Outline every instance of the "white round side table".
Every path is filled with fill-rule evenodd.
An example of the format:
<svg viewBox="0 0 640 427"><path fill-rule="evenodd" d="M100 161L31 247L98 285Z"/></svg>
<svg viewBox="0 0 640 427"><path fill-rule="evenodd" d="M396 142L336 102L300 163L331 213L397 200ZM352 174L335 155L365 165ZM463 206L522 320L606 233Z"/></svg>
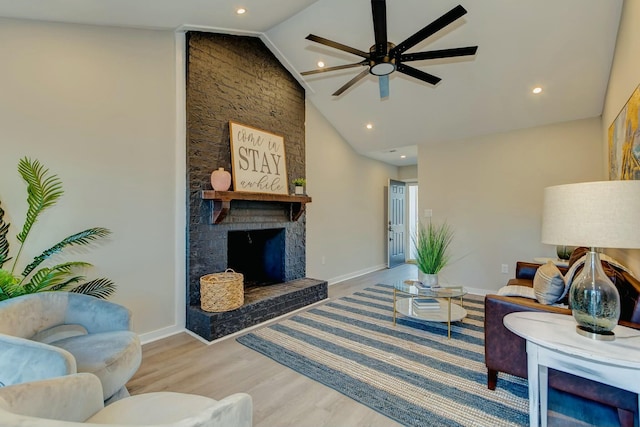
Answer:
<svg viewBox="0 0 640 427"><path fill-rule="evenodd" d="M572 316L553 313L535 312L515 312L505 316L503 320L505 327L526 340L528 371L530 426L538 426L541 420L543 427L547 427L548 391L548 368L555 369L640 394L640 331L618 325L614 330L617 338L613 341L596 341L580 335L575 332L576 323Z"/></svg>

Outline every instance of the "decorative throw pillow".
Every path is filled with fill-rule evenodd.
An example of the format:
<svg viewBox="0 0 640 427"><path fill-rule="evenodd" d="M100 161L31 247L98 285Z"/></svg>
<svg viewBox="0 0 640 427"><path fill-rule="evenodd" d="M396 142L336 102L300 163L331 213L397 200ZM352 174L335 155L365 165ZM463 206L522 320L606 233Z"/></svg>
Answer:
<svg viewBox="0 0 640 427"><path fill-rule="evenodd" d="M558 301L564 293L565 289L565 280L557 266L552 262L550 261L538 268L533 280L533 287L536 298L541 304L551 305Z"/></svg>
<svg viewBox="0 0 640 427"><path fill-rule="evenodd" d="M601 261L603 261L603 268L605 269L605 273L607 273L606 263L610 264L610 266L611 266L624 271L630 274L631 276L636 277L633 271L628 268L615 259L603 253L600 254ZM614 274L608 274L610 277Z"/></svg>
<svg viewBox="0 0 640 427"><path fill-rule="evenodd" d="M570 268L576 263L581 260L583 261L582 259L586 254L589 250L589 248L585 247L577 247L572 253L569 259L568 268Z"/></svg>
<svg viewBox="0 0 640 427"><path fill-rule="evenodd" d="M498 290L497 295L506 296L514 296L523 297L531 299L536 299L535 293L533 288L528 286L512 285L502 287Z"/></svg>

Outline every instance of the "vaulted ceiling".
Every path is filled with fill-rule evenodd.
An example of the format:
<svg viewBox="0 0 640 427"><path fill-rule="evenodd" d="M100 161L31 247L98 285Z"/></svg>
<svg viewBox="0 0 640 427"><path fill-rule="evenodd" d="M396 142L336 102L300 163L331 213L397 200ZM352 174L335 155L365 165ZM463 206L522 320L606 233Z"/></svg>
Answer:
<svg viewBox="0 0 640 427"><path fill-rule="evenodd" d="M157 29L200 28L261 34L269 40L289 69L307 89L307 97L354 149L362 154L396 165L415 164L418 144L435 144L490 134L601 115L608 81L623 0L386 0L388 40L397 44L459 4L469 11L466 15L409 50L415 52L478 45L478 52L475 56L411 62L412 66L443 79L435 87L397 72L390 74L389 97L380 99L377 77L368 75L338 97L331 95L365 68L360 67L305 76L298 73L316 68L316 63L321 60L329 67L362 61L361 57L305 40L310 33L368 52L374 41L371 0L0 0L0 17ZM238 16L234 11L241 6L248 11ZM533 95L532 88L542 86L542 93ZM368 122L374 126L369 130L365 126Z"/></svg>

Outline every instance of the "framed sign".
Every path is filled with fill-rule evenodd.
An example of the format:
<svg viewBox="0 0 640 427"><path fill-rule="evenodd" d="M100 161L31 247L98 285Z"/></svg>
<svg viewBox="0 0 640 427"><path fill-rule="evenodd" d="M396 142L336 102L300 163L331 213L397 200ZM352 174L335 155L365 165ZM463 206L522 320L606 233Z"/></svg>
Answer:
<svg viewBox="0 0 640 427"><path fill-rule="evenodd" d="M234 191L277 194L288 194L287 174L284 141L283 137L261 130L230 121L230 137L232 160L232 171Z"/></svg>

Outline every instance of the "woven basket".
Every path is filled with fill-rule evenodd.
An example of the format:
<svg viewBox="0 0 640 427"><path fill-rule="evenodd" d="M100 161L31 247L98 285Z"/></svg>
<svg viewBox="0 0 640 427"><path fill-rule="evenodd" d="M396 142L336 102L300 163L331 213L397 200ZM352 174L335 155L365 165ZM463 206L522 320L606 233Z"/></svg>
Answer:
<svg viewBox="0 0 640 427"><path fill-rule="evenodd" d="M243 305L244 301L244 291L243 274L237 273L231 269L228 269L223 272L205 275L200 278L200 289L201 309L208 312L223 312L236 309Z"/></svg>

